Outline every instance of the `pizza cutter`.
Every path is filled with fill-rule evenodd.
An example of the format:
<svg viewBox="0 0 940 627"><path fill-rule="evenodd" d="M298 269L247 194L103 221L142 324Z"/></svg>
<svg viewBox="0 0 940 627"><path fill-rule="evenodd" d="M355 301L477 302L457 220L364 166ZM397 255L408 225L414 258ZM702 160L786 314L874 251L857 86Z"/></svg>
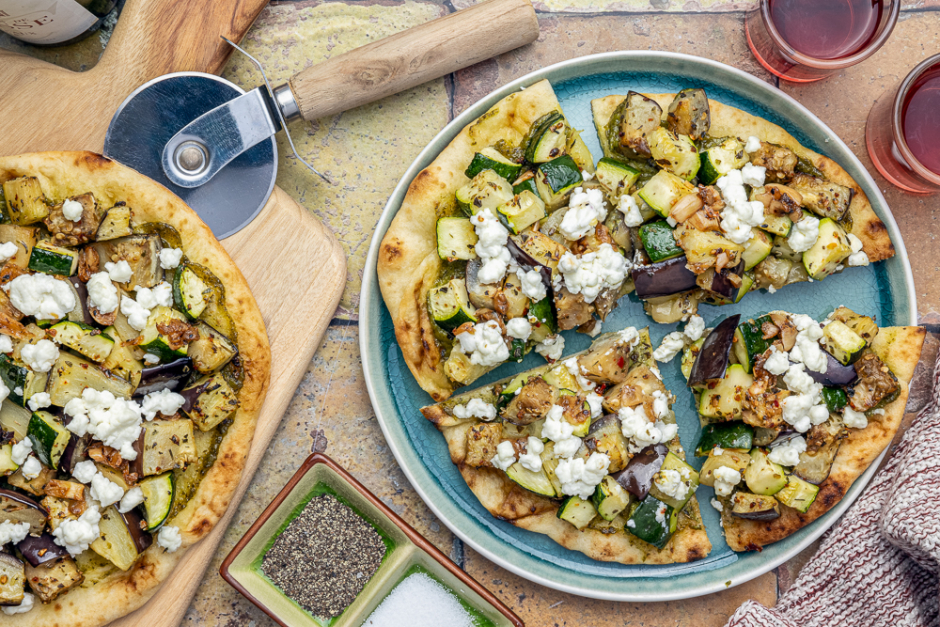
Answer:
<svg viewBox="0 0 940 627"><path fill-rule="evenodd" d="M443 17L351 51L301 71L284 84L272 87L259 62L228 39L222 38L254 62L261 71L264 84L247 92L219 76L195 72L179 72L159 77L140 86L124 100L111 121L105 139L104 154L163 184L191 206L220 240L241 230L263 209L274 187L277 169L276 133L284 131L294 155L324 181L331 182L298 154L287 130L288 123L301 118L311 121L378 100L532 42L538 37L538 21L529 0L491 0Z"/></svg>

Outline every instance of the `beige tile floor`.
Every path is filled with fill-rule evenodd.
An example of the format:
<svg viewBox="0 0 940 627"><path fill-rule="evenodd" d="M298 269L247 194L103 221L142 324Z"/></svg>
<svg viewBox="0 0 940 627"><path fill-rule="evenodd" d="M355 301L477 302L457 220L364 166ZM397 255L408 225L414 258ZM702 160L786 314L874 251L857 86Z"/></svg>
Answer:
<svg viewBox="0 0 940 627"><path fill-rule="evenodd" d="M755 0L536 0L542 33L535 44L382 101L311 124L300 123L290 128L300 151L337 182L332 187L313 183L295 159L282 158L277 183L336 232L350 260L347 286L336 317L311 364L183 623L193 627L269 627L275 624L226 585L216 574L220 561L313 448L327 452L408 521L514 609L530 627L578 626L719 627L745 598L771 604L789 586L814 547L769 574L725 592L681 603L621 604L583 599L534 585L489 562L455 539L423 504L400 471L383 438L366 393L358 347L358 294L372 229L392 188L409 162L452 117L495 88L530 71L561 60L610 50L649 49L683 52L728 63L777 84L750 56L743 34L743 11L755 5ZM348 2L303 0L298 2L275 2L262 13L245 42L250 52L259 56L274 80L285 79L305 66L470 4L472 0L415 1L365 0ZM779 85L829 124L866 165L871 165L864 147L864 122L871 103L924 57L940 50L940 0L908 2L890 42L871 59L823 82L806 86ZM925 375L940 345L940 257L936 254L940 232L939 197L917 197L894 190L875 172L901 228L914 271L920 316L931 331L918 377ZM0 46L17 49L76 70L93 67L109 35L105 32L63 49L32 50L0 35ZM233 57L224 76L246 85L260 82L250 65ZM915 385L907 420L927 401Z"/></svg>

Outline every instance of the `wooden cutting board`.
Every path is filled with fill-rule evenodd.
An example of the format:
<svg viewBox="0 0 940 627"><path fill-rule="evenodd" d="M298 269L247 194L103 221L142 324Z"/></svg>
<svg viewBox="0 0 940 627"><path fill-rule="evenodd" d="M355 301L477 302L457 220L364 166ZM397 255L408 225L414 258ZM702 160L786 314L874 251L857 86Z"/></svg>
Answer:
<svg viewBox="0 0 940 627"><path fill-rule="evenodd" d="M0 138L0 152L7 154L55 150L102 150L106 130L114 112L127 95L143 83L163 74L179 71L220 72L231 49L219 38L220 34L239 42L268 0L216 0L199 4L174 0L128 0L103 57L93 69L79 74L32 58L0 50ZM346 282L345 254L332 233L277 186L267 204L248 227L221 242L246 277L263 315L272 351L271 381L240 484L226 514L214 530L188 552L171 576L145 606L111 625L120 626L175 627L180 623L229 523L333 315ZM307 277L308 281L285 281L279 270L289 267L292 277ZM320 184L311 174L311 185Z"/></svg>

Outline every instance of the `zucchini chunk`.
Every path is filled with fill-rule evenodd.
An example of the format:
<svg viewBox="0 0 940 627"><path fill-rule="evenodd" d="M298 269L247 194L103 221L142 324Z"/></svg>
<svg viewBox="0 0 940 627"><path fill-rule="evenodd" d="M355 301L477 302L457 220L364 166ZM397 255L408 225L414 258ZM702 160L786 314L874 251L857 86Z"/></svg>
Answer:
<svg viewBox="0 0 940 627"><path fill-rule="evenodd" d="M443 329L450 331L467 322L476 323L475 308L470 304L464 279L453 279L446 284L432 289L428 294L428 311L434 321Z"/></svg>
<svg viewBox="0 0 940 627"><path fill-rule="evenodd" d="M555 488L544 471L534 472L524 467L520 462L516 462L509 467L506 471L506 475L516 484L525 489L536 494L550 498L554 498L556 495Z"/></svg>
<svg viewBox="0 0 940 627"><path fill-rule="evenodd" d="M803 253L803 264L809 277L815 280L821 280L833 273L836 269L852 252L846 233L836 222L828 218L823 218L819 224L819 234L818 238L811 248Z"/></svg>
<svg viewBox="0 0 940 627"><path fill-rule="evenodd" d="M539 196L529 191L522 191L511 200L497 208L497 216L504 225L513 233L517 234L546 216L545 204Z"/></svg>
<svg viewBox="0 0 940 627"><path fill-rule="evenodd" d="M55 560L43 563L35 567L28 563L25 564L25 575L31 589L43 603L48 603L82 583L84 575L70 556L66 555Z"/></svg>
<svg viewBox="0 0 940 627"><path fill-rule="evenodd" d="M612 476L606 475L596 489L592 499L598 514L607 521L611 521L618 515L629 507L631 500L631 496Z"/></svg>
<svg viewBox="0 0 940 627"><path fill-rule="evenodd" d="M461 210L469 217L485 209L490 209L494 214L497 207L513 198L514 193L509 182L492 170L483 170L475 176L469 183L457 190L456 195L456 201Z"/></svg>
<svg viewBox="0 0 940 627"><path fill-rule="evenodd" d="M695 451L696 457L707 457L714 448L728 449L738 449L749 450L753 447L754 428L747 424L737 421L708 424L702 428L702 433Z"/></svg>
<svg viewBox="0 0 940 627"><path fill-rule="evenodd" d="M763 231L756 229L752 229L753 236L744 246L744 251L741 257L744 262L744 271L750 270L767 257L771 252L773 248L773 243L770 237Z"/></svg>
<svg viewBox="0 0 940 627"><path fill-rule="evenodd" d="M12 441L7 443L0 445L0 477L11 474L16 471L19 467L17 463L13 461L13 453L12 451L13 445Z"/></svg>
<svg viewBox="0 0 940 627"><path fill-rule="evenodd" d="M201 321L195 325L199 334L199 338L189 344L186 353L192 360L194 369L201 373L210 373L218 370L234 358L237 353L237 348L227 337L205 322Z"/></svg>
<svg viewBox="0 0 940 627"><path fill-rule="evenodd" d="M700 168L698 172L698 178L703 185L712 185L720 178L732 170L742 168L748 161L747 156L744 150L744 144L739 140L733 137L728 137L720 145L714 146L700 153Z"/></svg>
<svg viewBox="0 0 940 627"><path fill-rule="evenodd" d="M832 320L824 327L822 342L823 348L841 363L846 366L855 363L861 356L868 343L860 336L843 322L836 320Z"/></svg>
<svg viewBox="0 0 940 627"><path fill-rule="evenodd" d="M762 325L771 322L769 317L764 316L755 321L748 320L739 324L734 333L733 352L738 362L749 374L757 357L765 352L769 347L769 342L763 338Z"/></svg>
<svg viewBox="0 0 940 627"><path fill-rule="evenodd" d="M802 259L802 253L795 252L790 246L786 236L776 235L773 239L773 248L771 254L781 259L784 259L796 262L800 262Z"/></svg>
<svg viewBox="0 0 940 627"><path fill-rule="evenodd" d="M639 171L632 167L624 163L612 158L604 157L597 163L596 175L597 179L606 190L611 197L616 198L624 194L627 194L639 177Z"/></svg>
<svg viewBox="0 0 940 627"><path fill-rule="evenodd" d="M594 160L592 155L577 130L569 126L567 136L566 152L575 162L580 170L593 174L595 170Z"/></svg>
<svg viewBox="0 0 940 627"><path fill-rule="evenodd" d="M663 218L667 218L672 208L680 198L694 191L694 187L685 180L666 170L660 170L639 190L638 194L640 198Z"/></svg>
<svg viewBox="0 0 940 627"><path fill-rule="evenodd" d="M683 255L684 251L676 244L672 229L667 222L661 220L642 225L639 229L639 238L652 262L657 262Z"/></svg>
<svg viewBox="0 0 940 627"><path fill-rule="evenodd" d="M6 355L0 354L0 378L9 390L8 400L24 408L29 398L45 389L48 377L48 373L35 372L24 365L16 362Z"/></svg>
<svg viewBox="0 0 940 627"><path fill-rule="evenodd" d="M139 523L140 518L131 512L123 516L113 505L102 512L99 528L101 535L89 546L95 553L108 560L123 571L129 570L143 551L152 544L152 537L135 523Z"/></svg>
<svg viewBox="0 0 940 627"><path fill-rule="evenodd" d="M162 474L142 479L138 484L144 496L144 501L143 505L147 527L146 531L153 532L164 524L170 513L175 496L175 484L173 472L167 472Z"/></svg>
<svg viewBox="0 0 940 627"><path fill-rule="evenodd" d="M874 321L871 317L859 315L850 309L840 305L831 315L830 318L842 322L870 344L878 334L878 328Z"/></svg>
<svg viewBox="0 0 940 627"><path fill-rule="evenodd" d="M46 390L50 395L52 405L59 407L64 407L68 401L81 396L82 391L88 386L100 391L109 391L117 397L130 399L134 390L134 385L123 378L103 370L91 362L70 353L62 352L50 372Z"/></svg>
<svg viewBox="0 0 940 627"><path fill-rule="evenodd" d="M732 498L732 507L731 514L736 517L746 519L764 521L773 520L779 517L780 513L779 503L773 496L752 494L744 491L737 491Z"/></svg>
<svg viewBox="0 0 940 627"><path fill-rule="evenodd" d="M104 241L116 239L129 236L133 234L131 226L131 209L124 202L120 202L109 209L102 218L95 236L95 241Z"/></svg>
<svg viewBox="0 0 940 627"><path fill-rule="evenodd" d="M684 180L688 181L694 178L700 167L700 160L696 146L687 135L679 135L663 127L657 127L648 136L650 150L652 157L657 164Z"/></svg>
<svg viewBox="0 0 940 627"><path fill-rule="evenodd" d="M699 413L704 417L713 421L732 420L741 418L746 392L753 382L753 377L739 364L728 365L724 378L717 381L712 380L707 383L705 388L702 392L699 407Z"/></svg>
<svg viewBox="0 0 940 627"><path fill-rule="evenodd" d="M198 319L207 306L207 296L211 296L211 291L206 284L190 266L182 266L175 274L173 282L173 294L174 302L190 321Z"/></svg>
<svg viewBox="0 0 940 627"><path fill-rule="evenodd" d="M0 606L13 606L18 605L23 601L25 588L25 570L24 563L14 556L0 551Z"/></svg>
<svg viewBox="0 0 940 627"><path fill-rule="evenodd" d="M749 452L742 449L722 449L721 454L716 454L714 449L709 452L708 457L700 469L700 483L710 487L714 487L715 478L714 474L717 469L721 467L726 467L731 468L743 474L750 461Z"/></svg>
<svg viewBox="0 0 940 627"><path fill-rule="evenodd" d="M103 369L119 376L131 383L134 388L140 385L144 365L142 361L136 359L133 345L127 345L121 340L114 327L108 327L101 333L115 339L112 349L101 365Z"/></svg>
<svg viewBox="0 0 940 627"><path fill-rule="evenodd" d="M188 327L187 319L185 315L168 307L159 305L153 309L146 326L141 333L139 345L145 352L156 356L162 361L171 361L187 355L188 345L185 339L176 337L172 332L182 324Z"/></svg>
<svg viewBox="0 0 940 627"><path fill-rule="evenodd" d="M821 395L830 413L838 413L842 411L848 403L848 399L844 390L839 387L824 387L821 393Z"/></svg>
<svg viewBox="0 0 940 627"><path fill-rule="evenodd" d="M769 460L768 454L758 447L750 451L750 460L743 474L745 482L749 490L755 494L768 496L778 493L787 483L787 476L782 466Z"/></svg>
<svg viewBox="0 0 940 627"><path fill-rule="evenodd" d="M444 370L446 375L452 380L458 383L465 385L473 381L483 375L488 370L484 367L471 363L470 359L462 350L452 350L444 364Z"/></svg>
<svg viewBox="0 0 940 627"><path fill-rule="evenodd" d="M188 400L182 407L182 411L194 422L195 426L204 431L210 431L238 408L239 404L236 394L220 373L200 378L196 383L180 392Z"/></svg>
<svg viewBox="0 0 940 627"><path fill-rule="evenodd" d="M584 500L577 496L568 496L561 504L557 513L557 517L568 522L580 530L585 528L598 513L593 503L589 500Z"/></svg>
<svg viewBox="0 0 940 627"><path fill-rule="evenodd" d="M818 486L809 483L801 479L795 475L791 474L788 478L786 486L776 494L776 499L782 504L795 509L802 513L806 513L814 501L819 491Z"/></svg>
<svg viewBox="0 0 940 627"><path fill-rule="evenodd" d="M672 507L656 498L650 494L645 497L634 509L627 522L625 528L633 535L659 549L663 548L668 542L677 528L677 512Z"/></svg>
<svg viewBox="0 0 940 627"><path fill-rule="evenodd" d="M55 324L50 328L50 332L54 333L56 342L74 350L96 362L102 362L110 355L115 343L114 339L97 328L77 322L66 321Z"/></svg>
<svg viewBox="0 0 940 627"><path fill-rule="evenodd" d="M515 180L519 174L522 166L510 160L493 147L488 147L475 154L469 166L465 171L467 178L472 179L478 174L484 170L491 170L503 178L509 181Z"/></svg>
<svg viewBox="0 0 940 627"><path fill-rule="evenodd" d="M668 128L676 134L689 136L694 140L698 141L704 138L710 128L710 109L708 99L704 90L700 88L687 88L678 92L668 109L666 121Z"/></svg>
<svg viewBox="0 0 940 627"><path fill-rule="evenodd" d="M686 253L688 267L692 272L699 274L716 265L718 256L724 253L727 258L726 268L733 269L738 266L744 251L744 247L733 242L716 231L702 231L686 227L683 225L675 230L678 244Z"/></svg>
<svg viewBox="0 0 940 627"><path fill-rule="evenodd" d="M555 271L562 256L568 249L541 232L530 230L517 235L510 236L511 240L539 264Z"/></svg>
<svg viewBox="0 0 940 627"><path fill-rule="evenodd" d="M803 206L822 216L837 221L844 220L854 194L853 189L828 181L805 174L795 174L789 186L801 194Z"/></svg>
<svg viewBox="0 0 940 627"><path fill-rule="evenodd" d="M77 271L79 251L59 247L47 242L39 242L33 248L29 258L28 269L52 275L67 276L73 275Z"/></svg>
<svg viewBox="0 0 940 627"><path fill-rule="evenodd" d="M7 213L13 223L21 226L36 223L46 218L49 213L49 207L39 181L37 177L20 177L3 182L3 193L6 200Z"/></svg>
<svg viewBox="0 0 940 627"><path fill-rule="evenodd" d="M564 154L568 141L568 126L562 114L556 112L546 117L538 129L530 138L525 154L526 161L533 163L543 163L554 159Z"/></svg>
<svg viewBox="0 0 940 627"><path fill-rule="evenodd" d="M25 227L12 224L0 224L0 243L14 243L18 248L16 255L7 261L20 268L27 268L32 249L35 245L37 240L37 227Z"/></svg>
<svg viewBox="0 0 940 627"><path fill-rule="evenodd" d="M626 440L622 434L620 419L612 413L591 423L589 430L584 442L589 451L601 453L607 455L610 461L608 468L608 473L615 473L623 469L627 464L631 456L628 449ZM601 513L607 520L611 520L620 510L607 517L602 511ZM599 506L596 499L595 503Z"/></svg>
<svg viewBox="0 0 940 627"><path fill-rule="evenodd" d="M468 218L454 217L443 217L438 219L436 226L437 250L440 258L447 261L462 260L468 260L476 257L475 245L479 241L473 226Z"/></svg>
<svg viewBox="0 0 940 627"><path fill-rule="evenodd" d="M563 205L570 191L583 184L583 178L574 160L569 155L563 155L552 160L540 164L536 172L536 182L538 194L543 201L547 209L554 209Z"/></svg>
<svg viewBox="0 0 940 627"><path fill-rule="evenodd" d="M44 464L52 469L56 469L63 454L71 439L71 434L56 416L46 411L33 412L28 428L28 436L32 443L32 448L38 459Z"/></svg>
<svg viewBox="0 0 940 627"><path fill-rule="evenodd" d="M0 428L12 432L17 440L21 440L27 437L28 426L32 412L28 409L18 404L11 401L8 396L0 405ZM5 382L8 388L11 387Z"/></svg>
<svg viewBox="0 0 940 627"><path fill-rule="evenodd" d="M187 419L176 419L172 420L157 420L144 423L141 436L142 444L142 452L134 462L139 476L147 477L178 468L185 468L188 464L198 461L194 439L193 422Z"/></svg>
<svg viewBox="0 0 940 627"><path fill-rule="evenodd" d="M535 178L535 174L533 170L528 170L513 186L513 194L519 194L523 191L529 191L537 196L539 195L538 189Z"/></svg>
<svg viewBox="0 0 940 627"><path fill-rule="evenodd" d="M779 216L771 214L765 212L763 222L759 225L761 229L778 236L786 238L789 234L792 228L793 222L788 216Z"/></svg>
<svg viewBox="0 0 940 627"><path fill-rule="evenodd" d="M115 262L122 260L127 261L133 273L130 280L125 284L128 288L153 287L163 281L164 273L159 261L159 253L162 247L159 235L141 234L136 234L130 236L104 241L100 241L93 244L95 250L98 254L102 265L108 261Z"/></svg>
<svg viewBox="0 0 940 627"><path fill-rule="evenodd" d="M664 477L664 471L674 471L679 474L681 484L685 488L680 488L675 496L665 493L659 486L655 477L650 489L650 495L672 507L678 514L694 495L699 483L699 474L688 464L670 451L666 456L656 477Z"/></svg>

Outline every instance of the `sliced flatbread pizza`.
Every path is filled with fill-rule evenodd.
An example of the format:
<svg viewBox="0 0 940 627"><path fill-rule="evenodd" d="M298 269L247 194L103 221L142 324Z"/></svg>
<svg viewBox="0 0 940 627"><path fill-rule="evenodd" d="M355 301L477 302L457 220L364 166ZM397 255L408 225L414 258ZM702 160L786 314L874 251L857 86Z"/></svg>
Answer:
<svg viewBox="0 0 940 627"><path fill-rule="evenodd" d="M896 253L884 224L877 216L860 186L834 161L804 147L783 129L761 118L708 98L703 89L685 89L676 94L643 94L613 95L591 101L594 122L605 157L598 166L598 178L605 183L611 204L621 207L626 225L637 230L641 245L631 273L637 293L656 322L675 322L696 311L698 303L724 304L737 302L750 291L763 288L772 292L792 283L821 280L844 269L890 258Z"/></svg>
<svg viewBox="0 0 940 627"><path fill-rule="evenodd" d="M671 406L674 398L662 383L652 352L648 331L631 328L598 337L589 349L556 364L543 366L420 410L444 434L452 460L481 504L494 516L523 529L547 535L561 545L597 560L634 564L663 564L703 559L711 550L695 496L699 475L685 460Z"/></svg>
<svg viewBox="0 0 940 627"><path fill-rule="evenodd" d="M0 600L3 625L13 627L99 627L138 609L170 576L187 549L211 531L225 512L240 478L269 380L270 353L262 317L245 280L207 226L180 199L155 182L104 157L90 152L53 152L0 158L2 224L0 232L0 537Z"/></svg>
<svg viewBox="0 0 940 627"><path fill-rule="evenodd" d="M841 306L820 323L808 316L777 311L755 319L741 320L738 314L725 319L703 338L684 348L682 369L694 391L703 429L695 455L707 458L701 469L701 483L713 487L718 498L711 501L719 511L728 545L735 551L755 550L789 536L833 508L890 442L901 424L910 384L926 332L922 327L878 327L873 319ZM653 355L664 361L675 351L659 349Z"/></svg>

